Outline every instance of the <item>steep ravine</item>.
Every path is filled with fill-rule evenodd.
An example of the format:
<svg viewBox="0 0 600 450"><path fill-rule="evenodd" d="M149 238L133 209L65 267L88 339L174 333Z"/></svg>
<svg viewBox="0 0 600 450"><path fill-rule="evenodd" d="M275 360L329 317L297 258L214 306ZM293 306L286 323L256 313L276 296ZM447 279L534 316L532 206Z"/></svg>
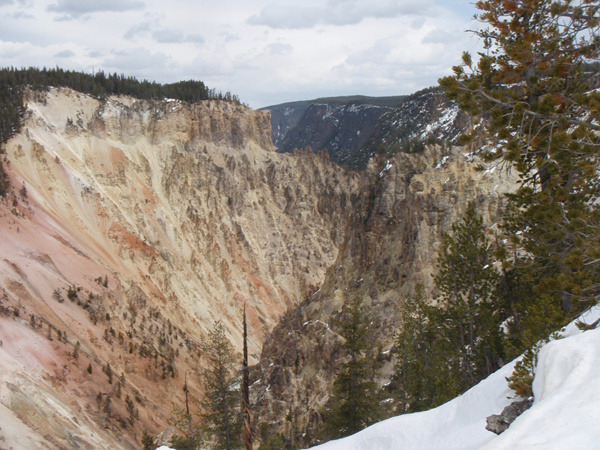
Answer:
<svg viewBox="0 0 600 450"><path fill-rule="evenodd" d="M6 144L5 166L14 189L0 204L0 366L0 448L138 448L144 428L155 434L172 427L184 401L182 388L187 377L193 399L203 395L197 371L203 366L202 341L217 319L224 324L233 345L240 349L242 310L245 304L248 312L256 419L267 424L264 430L294 435L295 441L309 443L340 358L332 320L350 295L363 295L380 317L380 340L388 350L401 300L420 281L431 290L434 261L442 233L458 218L469 200L475 200L491 225L495 221L510 180L496 168L478 172L468 149L429 147L421 154L398 154L391 159L371 163L364 172L352 172L313 152L276 153L271 142L269 115L230 103L210 101L190 105L179 101L141 101L122 96L99 100L70 90L49 88L48 92L28 92L23 129Z"/></svg>
<svg viewBox="0 0 600 450"><path fill-rule="evenodd" d="M371 180L370 189L365 191L351 218L336 262L329 268L323 285L298 307L288 311L265 343L260 364L256 372L257 381L255 395L260 421L271 424L263 427L264 434L282 433L288 441L293 440L300 446L315 443L315 431L320 424L322 410L330 394L337 367L343 357L338 346L341 338L336 334L335 320L345 301L353 296L362 296L378 321L377 338L386 356L379 380L382 386L389 382L393 363L392 342L399 320L401 300L411 294L417 282L424 284L427 294L434 294L433 276L442 234L450 230L452 223L460 218L469 201L474 201L492 231L503 205L503 194L512 188L514 180L496 166L477 171L478 160L465 149L456 147L449 151L429 146L424 153L416 155L398 154L383 167L369 167L368 172ZM283 421L281 416L294 419Z"/></svg>
<svg viewBox="0 0 600 450"><path fill-rule="evenodd" d="M14 426L0 426L0 446L10 448L39 447L128 448L137 447L144 427L156 434L175 423L174 408L182 408L185 376L195 399L202 395L197 370L203 364L201 341L217 319L224 324L234 346L240 348L242 308L247 305L252 359L257 362L263 341L283 313L321 285L326 271L337 257L349 211L353 210L363 183L361 176L341 169L323 157L309 152L284 155L273 152L268 114L230 103L210 101L190 105L179 101L139 101L125 96L98 100L70 90L50 88L48 92L29 92L25 100L27 109L22 130L6 144L6 165L14 191L0 203L0 279L2 313L0 317L0 357L4 370L0 377L1 418Z"/></svg>

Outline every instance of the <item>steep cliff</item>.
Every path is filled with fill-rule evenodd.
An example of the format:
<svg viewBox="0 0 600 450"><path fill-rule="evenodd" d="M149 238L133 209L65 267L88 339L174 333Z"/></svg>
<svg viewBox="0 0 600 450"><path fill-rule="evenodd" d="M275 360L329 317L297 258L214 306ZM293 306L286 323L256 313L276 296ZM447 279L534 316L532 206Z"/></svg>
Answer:
<svg viewBox="0 0 600 450"><path fill-rule="evenodd" d="M14 190L0 205L2 316L0 320L0 357L8 370L3 372L0 398L7 415L24 430L15 445L4 426L0 433L10 445L56 446L111 447L138 445L142 428L158 432L174 422L173 406L182 408L182 387L187 373L192 395L199 397L201 387L194 372L202 363L200 342L216 320L221 320L235 346L241 342L241 309L247 304L251 352L256 362L264 338L284 312L319 287L337 256L348 214L362 189L359 176L345 172L321 156L310 153L280 154L272 150L269 115L230 103L211 101L189 104L177 101L139 101L125 96L98 100L64 88L26 94L26 114L22 131L6 144L6 165ZM115 443L115 436L123 434L121 444Z"/></svg>
<svg viewBox="0 0 600 450"><path fill-rule="evenodd" d="M492 232L503 205L503 194L513 188L514 179L498 167L477 170L480 161L466 149L457 147L445 150L438 146L430 146L421 154L398 154L385 162L383 167L369 166L370 188L364 193L352 216L336 262L329 268L324 284L298 307L288 312L265 343L257 374L256 397L262 421L270 423L270 427L264 426L264 434L281 433L288 439L306 445L314 443L315 433L322 419L320 415L330 395L337 368L344 356L340 351L340 339L335 323L346 300L354 296L362 296L377 321L377 340L384 354L379 382L382 386L389 383L393 364L393 338L398 328L403 298L412 294L416 283L423 283L427 295L434 294L433 276L442 236L464 212L469 201L474 201ZM294 420L281 421L284 415Z"/></svg>
<svg viewBox="0 0 600 450"><path fill-rule="evenodd" d="M419 281L431 289L433 268L441 235L474 199L490 224L495 221L510 180L496 168L476 172L477 157L458 147L428 145L419 152L376 158L361 172L352 172L313 152L277 153L272 146L269 114L226 102L139 101L125 96L100 100L66 89L52 89L28 92L23 129L6 144L5 166L14 189L0 204L0 362L5 369L0 375L0 438L8 447L137 448L143 429L156 433L173 425L184 402L183 386L186 378L193 398L200 398L203 390L196 371L203 366L202 340L217 319L223 323L233 344L240 348L242 307L248 310L256 423L266 423L265 432L285 432L309 442L341 357L336 344L339 339L332 324L346 298L357 294L366 297L380 320L379 337L385 350L389 351L401 300ZM410 133L449 132L459 121L453 111L432 97L426 124L413 122L380 135L397 141L409 127ZM391 359L383 366L381 384L388 380Z"/></svg>

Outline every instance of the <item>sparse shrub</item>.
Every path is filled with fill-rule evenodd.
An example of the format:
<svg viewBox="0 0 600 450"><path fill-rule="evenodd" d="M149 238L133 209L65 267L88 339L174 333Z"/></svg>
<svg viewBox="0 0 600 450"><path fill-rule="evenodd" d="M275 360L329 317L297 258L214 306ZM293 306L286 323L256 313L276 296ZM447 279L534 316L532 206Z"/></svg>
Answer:
<svg viewBox="0 0 600 450"><path fill-rule="evenodd" d="M111 400L111 398L110 394L107 394L105 400L104 409L103 407L103 412L109 415L112 413Z"/></svg>
<svg viewBox="0 0 600 450"><path fill-rule="evenodd" d="M87 370L88 374L92 374L93 371L91 363L90 363L87 368Z"/></svg>
<svg viewBox="0 0 600 450"><path fill-rule="evenodd" d="M171 438L169 445L173 448L179 450L193 450L197 449L200 443L199 439L189 436L185 436L174 434Z"/></svg>
<svg viewBox="0 0 600 450"><path fill-rule="evenodd" d="M112 369L109 363L107 363L103 370L105 373L107 375L109 384L112 384L113 378L113 374Z"/></svg>
<svg viewBox="0 0 600 450"><path fill-rule="evenodd" d="M52 298L60 303L64 302L64 300L62 296L59 288L55 288L52 295Z"/></svg>
<svg viewBox="0 0 600 450"><path fill-rule="evenodd" d="M72 301L74 301L78 299L78 289L74 286L69 286L67 293L67 297Z"/></svg>
<svg viewBox="0 0 600 450"><path fill-rule="evenodd" d="M139 415L138 411L132 399L128 396L126 398L126 407L129 414L130 421L133 423L138 417Z"/></svg>

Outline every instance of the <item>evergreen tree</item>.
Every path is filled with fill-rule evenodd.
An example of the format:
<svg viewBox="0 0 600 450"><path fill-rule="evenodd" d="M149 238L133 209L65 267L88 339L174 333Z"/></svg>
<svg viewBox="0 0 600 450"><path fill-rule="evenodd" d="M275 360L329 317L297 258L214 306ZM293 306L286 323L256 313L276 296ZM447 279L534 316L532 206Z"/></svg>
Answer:
<svg viewBox="0 0 600 450"><path fill-rule="evenodd" d="M402 325L397 337L398 359L394 383L401 412L412 412L425 410L439 405L457 396L497 369L501 365L504 353L503 338L500 329L502 306L497 299L499 274L492 264L492 246L485 234L482 218L478 215L474 203L469 203L464 217L452 226L452 232L444 235L442 248L438 258L438 273L434 280L441 295L436 303L427 304L423 296L422 286L417 286L414 297L406 299L402 306Z"/></svg>
<svg viewBox="0 0 600 450"><path fill-rule="evenodd" d="M10 181L7 173L5 172L3 163L4 162L0 161L0 197L4 197L8 194L10 186Z"/></svg>
<svg viewBox="0 0 600 450"><path fill-rule="evenodd" d="M377 387L374 380L376 357L375 353L374 328L374 320L361 298L357 296L347 302L336 325L340 335L344 340L341 348L346 359L342 365L334 383L333 394L324 413L324 433L329 438L338 438L355 433L377 421L381 417L377 392Z"/></svg>
<svg viewBox="0 0 600 450"><path fill-rule="evenodd" d="M448 367L446 356L450 353L448 346L448 340L439 336L437 323L434 319L434 307L429 307L425 302L422 285L417 285L414 296L407 298L401 306L401 327L396 338L396 343L398 350L396 369L396 373L393 380L394 390L400 403L400 413L416 412L425 410L435 407L460 393L456 387L457 383L448 382L447 378L453 375Z"/></svg>
<svg viewBox="0 0 600 450"><path fill-rule="evenodd" d="M454 68L454 75L440 80L449 97L456 99L461 107L475 117L482 118L487 130L488 146L487 159L509 162L520 173L521 183L517 192L509 196L511 207L504 226L518 255L513 264L534 286L533 300L522 307L514 318L521 328L524 344L530 345L581 311L600 295L600 185L597 174L600 157L600 92L596 89L600 84L600 5L597 0L481 0L476 5L480 12L478 19L489 26L475 33L485 42L485 51L475 63L468 53L463 54L463 64ZM473 133L465 138L465 142L474 137Z"/></svg>
<svg viewBox="0 0 600 450"><path fill-rule="evenodd" d="M492 263L492 247L484 232L483 220L477 213L474 203L470 202L462 220L452 226L452 233L444 235L443 246L438 259L438 273L435 278L436 287L440 290L442 303L437 309L438 321L444 335L452 345L458 371L461 375L460 380L461 391L467 389L486 376L498 369L501 363L502 346L499 328L500 322L500 312L494 296L499 275Z"/></svg>
<svg viewBox="0 0 600 450"><path fill-rule="evenodd" d="M203 416L206 422L208 432L213 438L216 444L215 448L230 449L237 447L240 443L241 429L240 401L239 390L233 386L235 379L235 356L231 345L226 337L224 327L220 322L216 322L208 337L204 350L208 358L208 367L202 371L206 392L205 401L201 403L204 410Z"/></svg>
<svg viewBox="0 0 600 450"><path fill-rule="evenodd" d="M244 443L246 450L252 450L253 446L252 441L253 441L253 437L251 421L250 398L249 393L249 378L248 355L246 311L244 305L243 318L243 351L242 374L243 381L242 384L242 395L243 417L243 423Z"/></svg>
<svg viewBox="0 0 600 450"><path fill-rule="evenodd" d="M141 439L141 443L144 450L154 450L156 447L155 440L152 435L151 436L145 428Z"/></svg>

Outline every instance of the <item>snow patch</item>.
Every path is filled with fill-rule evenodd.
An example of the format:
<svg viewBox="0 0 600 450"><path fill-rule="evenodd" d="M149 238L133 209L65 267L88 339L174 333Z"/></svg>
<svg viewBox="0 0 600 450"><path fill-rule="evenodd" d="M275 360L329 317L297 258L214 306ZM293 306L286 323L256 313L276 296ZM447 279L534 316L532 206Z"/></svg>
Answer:
<svg viewBox="0 0 600 450"><path fill-rule="evenodd" d="M444 156L441 161L437 164L435 168L438 169L442 167L448 161L449 157L450 156Z"/></svg>
<svg viewBox="0 0 600 450"><path fill-rule="evenodd" d="M508 364L457 398L437 408L423 412L398 416L378 423L354 435L316 447L323 450L444 449L513 449L518 448L563 449L597 448L600 441L600 360L600 328L581 333L574 321L560 332L565 337L546 344L540 351L533 388L535 399L533 406L516 419L508 430L498 436L485 430L486 416L497 414L512 401L513 393L507 386L506 377L510 375L517 360ZM600 317L600 309L597 305L579 318L586 323L592 323Z"/></svg>

